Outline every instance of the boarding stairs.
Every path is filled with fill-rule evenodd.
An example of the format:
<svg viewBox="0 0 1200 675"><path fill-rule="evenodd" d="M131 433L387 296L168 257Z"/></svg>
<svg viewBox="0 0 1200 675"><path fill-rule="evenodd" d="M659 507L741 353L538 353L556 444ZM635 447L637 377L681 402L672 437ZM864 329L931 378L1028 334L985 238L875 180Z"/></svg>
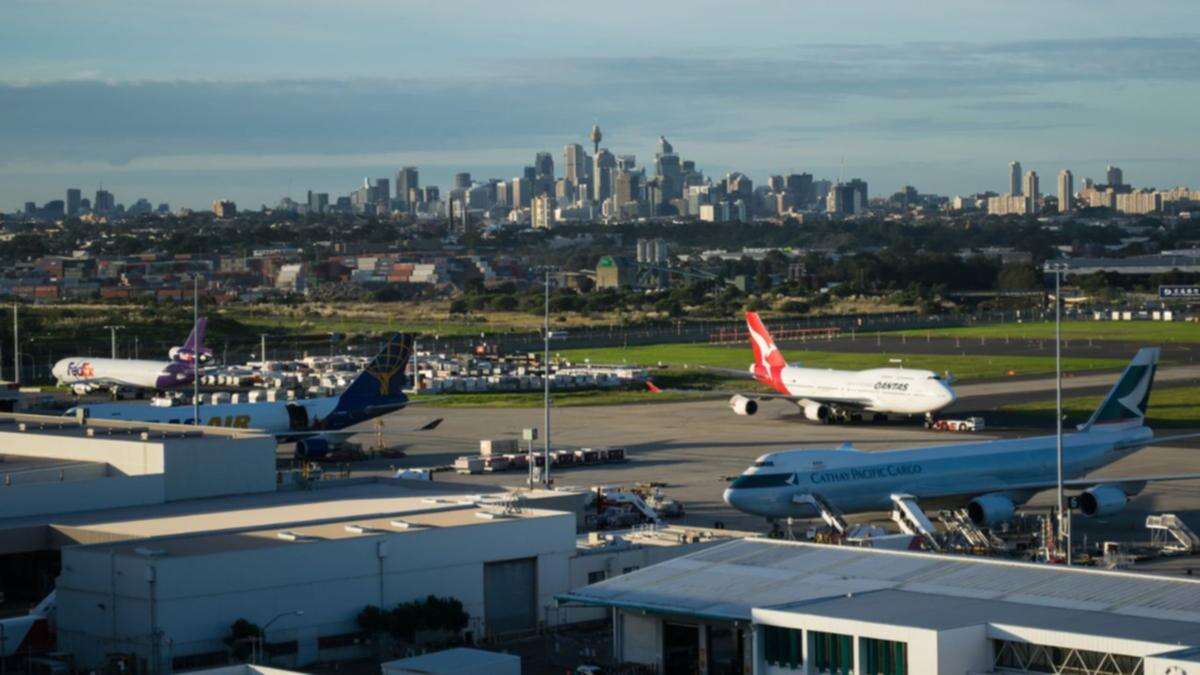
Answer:
<svg viewBox="0 0 1200 675"><path fill-rule="evenodd" d="M891 514L892 520L907 534L923 537L932 550L939 552L942 548L936 528L918 504L914 496L906 494L892 494L891 498L894 507Z"/></svg>
<svg viewBox="0 0 1200 675"><path fill-rule="evenodd" d="M1177 553L1192 553L1200 550L1200 537L1175 514L1168 513L1147 516L1145 525L1151 532L1153 545L1165 551Z"/></svg>
<svg viewBox="0 0 1200 675"><path fill-rule="evenodd" d="M966 544L967 548L978 549L991 549L998 545L1003 546L1003 542L998 542L995 538L990 536L971 521L965 509L955 509L953 510L942 510L937 513L938 519L947 533L948 537L955 536Z"/></svg>
<svg viewBox="0 0 1200 675"><path fill-rule="evenodd" d="M826 524L841 535L845 535L850 528L842 512L835 506L828 502L821 496L815 493L804 493L793 496L793 502L799 504L808 504L817 509Z"/></svg>

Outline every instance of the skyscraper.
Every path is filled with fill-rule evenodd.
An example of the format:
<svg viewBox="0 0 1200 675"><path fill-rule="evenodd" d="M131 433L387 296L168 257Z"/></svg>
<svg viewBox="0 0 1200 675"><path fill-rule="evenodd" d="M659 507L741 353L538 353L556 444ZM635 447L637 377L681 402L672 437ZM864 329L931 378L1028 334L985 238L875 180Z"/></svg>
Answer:
<svg viewBox="0 0 1200 675"><path fill-rule="evenodd" d="M471 175L468 171L454 174L453 185L454 189L465 189L470 187L472 182Z"/></svg>
<svg viewBox="0 0 1200 675"><path fill-rule="evenodd" d="M380 178L375 180L375 202L386 205L390 202L391 197L390 190L390 181L386 178Z"/></svg>
<svg viewBox="0 0 1200 675"><path fill-rule="evenodd" d="M531 181L526 177L522 176L513 178L510 185L510 207L517 208L529 207L531 203L533 186Z"/></svg>
<svg viewBox="0 0 1200 675"><path fill-rule="evenodd" d="M613 191L613 184L612 173L617 165L614 155L606 149L597 150L594 158L593 181L593 201L602 202L610 197Z"/></svg>
<svg viewBox="0 0 1200 675"><path fill-rule="evenodd" d="M552 182L554 177L554 161L550 152L537 152L534 165L537 178L543 178L548 177Z"/></svg>
<svg viewBox="0 0 1200 675"><path fill-rule="evenodd" d="M402 168L397 172L395 185L396 189L396 198L404 203L405 208L411 210L415 202L420 202L419 187L419 177L418 168L414 166L407 166Z"/></svg>
<svg viewBox="0 0 1200 675"><path fill-rule="evenodd" d="M82 194L80 189L76 188L69 188L66 193L66 215L71 216L77 215L81 209Z"/></svg>
<svg viewBox="0 0 1200 675"><path fill-rule="evenodd" d="M98 189L93 203L93 210L97 213L103 214L113 211L115 207L115 200L112 193L102 189Z"/></svg>
<svg viewBox="0 0 1200 675"><path fill-rule="evenodd" d="M1058 209L1060 213L1070 213L1074 211L1073 204L1073 173L1069 170L1065 169L1059 172L1057 189L1058 199Z"/></svg>
<svg viewBox="0 0 1200 675"><path fill-rule="evenodd" d="M580 183L585 181L585 177L587 172L587 156L582 146L578 144L569 144L564 147L564 163L565 179L574 186L578 187Z"/></svg>
<svg viewBox="0 0 1200 675"><path fill-rule="evenodd" d="M1019 161L1014 161L1009 164L1010 177L1009 194L1014 195L1022 195L1022 168Z"/></svg>
<svg viewBox="0 0 1200 675"><path fill-rule="evenodd" d="M1107 184L1111 187L1116 187L1124 185L1123 176L1123 171L1118 167L1110 165L1106 169L1106 178Z"/></svg>
<svg viewBox="0 0 1200 675"><path fill-rule="evenodd" d="M1031 170L1025 173L1023 187L1024 195L1029 202L1028 213L1038 213L1040 195L1039 178L1036 171Z"/></svg>

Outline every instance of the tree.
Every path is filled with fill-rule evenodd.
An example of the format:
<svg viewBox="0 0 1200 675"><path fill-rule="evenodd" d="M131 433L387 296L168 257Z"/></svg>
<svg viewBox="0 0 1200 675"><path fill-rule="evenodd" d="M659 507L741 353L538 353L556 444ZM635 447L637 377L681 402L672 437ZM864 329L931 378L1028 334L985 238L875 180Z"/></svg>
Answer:
<svg viewBox="0 0 1200 675"><path fill-rule="evenodd" d="M1042 287L1042 279L1036 269L1030 264L1010 264L1004 266L1000 271L997 278L997 289L1003 291L1022 291L1035 290Z"/></svg>

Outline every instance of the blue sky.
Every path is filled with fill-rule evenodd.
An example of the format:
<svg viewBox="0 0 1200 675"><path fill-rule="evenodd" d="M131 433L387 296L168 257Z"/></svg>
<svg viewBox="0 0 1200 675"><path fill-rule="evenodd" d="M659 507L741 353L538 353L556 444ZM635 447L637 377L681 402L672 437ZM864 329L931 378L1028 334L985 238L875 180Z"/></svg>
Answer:
<svg viewBox="0 0 1200 675"><path fill-rule="evenodd" d="M946 195L1006 187L1008 160L1019 159L1049 186L1060 168L1100 178L1107 163L1120 164L1135 185L1200 185L1200 141L1194 131L1200 75L1200 34L1180 32L1200 25L1200 3L1148 0L1139 3L934 0L904 6L895 2L713 2L709 0L587 3L559 2L228 0L5 0L0 45L0 211L59 197L68 185L92 192L101 182L127 204L142 196L174 205L203 206L219 195L252 207L311 189L345 194L367 176L390 176L403 163L421 166L423 181L445 185L452 171L468 170L479 177L517 175L535 152L581 141L597 121L611 150L648 159L660 132L710 176L738 168L759 181L771 172L802 171L835 178L844 159L848 174L867 178L876 194L907 184Z"/></svg>

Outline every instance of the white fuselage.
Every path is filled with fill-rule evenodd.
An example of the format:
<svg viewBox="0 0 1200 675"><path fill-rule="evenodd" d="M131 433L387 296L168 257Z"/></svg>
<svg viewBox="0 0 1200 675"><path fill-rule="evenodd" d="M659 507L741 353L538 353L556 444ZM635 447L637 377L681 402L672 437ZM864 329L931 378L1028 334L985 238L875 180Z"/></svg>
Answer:
<svg viewBox="0 0 1200 675"><path fill-rule="evenodd" d="M56 362L52 369L52 374L61 385L94 388L119 386L148 389L163 389L182 386L192 383L190 369L168 361L82 357L67 357Z"/></svg>
<svg viewBox="0 0 1200 675"><path fill-rule="evenodd" d="M859 406L869 412L900 414L922 414L935 412L947 406L955 400L955 394L945 381L931 371L901 368L881 368L858 371L808 368L788 366L780 371L780 382L790 395L797 398L829 403L836 406L839 402Z"/></svg>
<svg viewBox="0 0 1200 675"><path fill-rule="evenodd" d="M291 402L265 402L199 405L200 420L203 425L261 430L277 437L284 437L293 432L301 432L321 423L337 405L337 397L302 399ZM194 424L194 406L184 404L169 406L143 405L122 403L84 405L90 416L103 419L125 420L155 423ZM303 416L297 417L299 409L303 409ZM74 408L65 414L73 414Z"/></svg>

